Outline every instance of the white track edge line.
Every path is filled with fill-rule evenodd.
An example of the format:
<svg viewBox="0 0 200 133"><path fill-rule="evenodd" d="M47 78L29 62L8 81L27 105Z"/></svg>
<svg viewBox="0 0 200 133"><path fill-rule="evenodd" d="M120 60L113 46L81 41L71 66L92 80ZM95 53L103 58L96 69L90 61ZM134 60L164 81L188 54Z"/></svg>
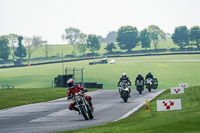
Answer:
<svg viewBox="0 0 200 133"><path fill-rule="evenodd" d="M113 121L117 121L128 117L138 110L143 106L145 105L146 101L140 104L136 107L132 109L132 110L125 114L121 117ZM156 97L165 91L167 89L165 89L161 91L156 95L148 100L150 102L151 101Z"/></svg>

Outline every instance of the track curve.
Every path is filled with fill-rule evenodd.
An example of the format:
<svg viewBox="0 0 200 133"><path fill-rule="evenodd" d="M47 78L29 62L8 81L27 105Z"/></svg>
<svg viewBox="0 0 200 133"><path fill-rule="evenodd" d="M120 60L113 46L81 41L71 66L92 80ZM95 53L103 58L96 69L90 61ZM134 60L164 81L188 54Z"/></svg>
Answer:
<svg viewBox="0 0 200 133"><path fill-rule="evenodd" d="M131 95L126 104L119 96L118 90L100 90L92 92L86 93L92 97L95 110L94 113L94 119L86 121L81 115L74 111L70 111L68 108L70 101L67 101L67 98L63 98L47 102L32 104L20 106L2 110L0 110L0 132L3 133L38 133L38 132L42 133L60 131L78 129L91 126L100 125L123 118L131 112L132 113L147 100L153 99L156 96L160 94L164 90L152 90L152 92L149 92L145 89L141 95L135 90L132 90Z"/></svg>

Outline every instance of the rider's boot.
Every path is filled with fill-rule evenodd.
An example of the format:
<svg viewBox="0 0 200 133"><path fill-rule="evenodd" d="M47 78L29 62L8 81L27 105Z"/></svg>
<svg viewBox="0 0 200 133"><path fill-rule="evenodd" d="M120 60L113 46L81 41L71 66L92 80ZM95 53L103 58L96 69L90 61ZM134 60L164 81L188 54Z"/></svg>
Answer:
<svg viewBox="0 0 200 133"><path fill-rule="evenodd" d="M79 113L78 115L80 115L81 114L79 109L75 107L73 109Z"/></svg>
<svg viewBox="0 0 200 133"><path fill-rule="evenodd" d="M130 87L129 90L129 96L127 97L132 97L130 95L131 91Z"/></svg>
<svg viewBox="0 0 200 133"><path fill-rule="evenodd" d="M91 99L89 102L92 112L94 111L94 109Z"/></svg>
<svg viewBox="0 0 200 133"><path fill-rule="evenodd" d="M119 88L120 99L121 98L122 98L121 92Z"/></svg>
<svg viewBox="0 0 200 133"><path fill-rule="evenodd" d="M122 98L122 94L120 92L119 95L120 93L120 98Z"/></svg>

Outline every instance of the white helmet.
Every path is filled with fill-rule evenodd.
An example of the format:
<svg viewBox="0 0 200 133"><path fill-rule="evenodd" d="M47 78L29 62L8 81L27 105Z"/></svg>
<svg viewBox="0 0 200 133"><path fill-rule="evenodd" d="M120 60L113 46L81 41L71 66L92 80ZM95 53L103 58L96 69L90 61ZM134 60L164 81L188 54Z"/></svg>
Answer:
<svg viewBox="0 0 200 133"><path fill-rule="evenodd" d="M122 77L126 77L127 76L126 73L122 73Z"/></svg>
<svg viewBox="0 0 200 133"><path fill-rule="evenodd" d="M70 87L74 86L74 81L71 77L67 82L67 85Z"/></svg>

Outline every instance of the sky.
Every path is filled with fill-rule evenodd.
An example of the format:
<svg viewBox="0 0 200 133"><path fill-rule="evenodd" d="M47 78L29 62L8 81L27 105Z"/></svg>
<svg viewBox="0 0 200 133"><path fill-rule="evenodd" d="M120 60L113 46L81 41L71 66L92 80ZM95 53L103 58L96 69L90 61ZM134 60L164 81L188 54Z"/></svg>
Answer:
<svg viewBox="0 0 200 133"><path fill-rule="evenodd" d="M194 26L200 26L200 0L0 0L0 35L6 35L12 33L28 37L32 37L34 35L41 36L43 40L47 40L51 44L65 44L66 42L62 40L62 34L64 34L66 28L72 27L77 28L82 32L86 34L93 34L100 35L104 38L111 31L117 31L121 26L125 26L130 25L137 28L139 32L150 25L156 25L160 27L164 32L172 34L175 28L179 26L185 26L189 29Z"/></svg>

